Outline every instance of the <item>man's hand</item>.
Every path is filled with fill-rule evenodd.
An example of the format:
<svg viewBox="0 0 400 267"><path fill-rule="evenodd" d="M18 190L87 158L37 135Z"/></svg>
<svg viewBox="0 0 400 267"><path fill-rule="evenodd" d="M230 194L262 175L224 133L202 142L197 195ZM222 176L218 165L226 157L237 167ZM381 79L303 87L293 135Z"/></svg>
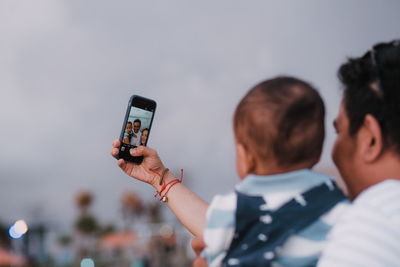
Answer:
<svg viewBox="0 0 400 267"><path fill-rule="evenodd" d="M156 173L161 174L165 169L165 168L158 155L156 151L150 148L144 146L140 146L130 150L130 154L133 156L144 156L143 161L140 165L129 162L127 162L123 159L119 159L117 162L118 165L125 173L134 178L149 184L153 186L157 189L159 186L159 181L160 177ZM113 148L111 151L111 155L115 157L119 154L119 148L121 144L119 139L117 139L112 144Z"/></svg>
<svg viewBox="0 0 400 267"><path fill-rule="evenodd" d="M200 237L194 237L191 242L192 249L193 249L196 255L196 257L194 261L193 262L192 267L207 267L208 265L206 259L202 257L200 255L202 251L206 246L202 238Z"/></svg>

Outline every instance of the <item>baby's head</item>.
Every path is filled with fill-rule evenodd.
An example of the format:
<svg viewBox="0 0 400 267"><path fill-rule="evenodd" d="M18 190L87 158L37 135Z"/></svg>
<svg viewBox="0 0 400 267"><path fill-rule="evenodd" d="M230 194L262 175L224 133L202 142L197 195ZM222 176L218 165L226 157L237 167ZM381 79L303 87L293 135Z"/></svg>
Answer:
<svg viewBox="0 0 400 267"><path fill-rule="evenodd" d="M132 131L132 122L130 121L128 121L126 125L125 133L126 132L127 133L131 133Z"/></svg>
<svg viewBox="0 0 400 267"><path fill-rule="evenodd" d="M244 178L248 174L274 174L312 167L319 161L322 149L324 137L324 121L325 111L323 102L318 92L308 83L292 77L278 77L260 83L250 90L239 103L235 111L233 123L236 143L237 169L240 178Z"/></svg>

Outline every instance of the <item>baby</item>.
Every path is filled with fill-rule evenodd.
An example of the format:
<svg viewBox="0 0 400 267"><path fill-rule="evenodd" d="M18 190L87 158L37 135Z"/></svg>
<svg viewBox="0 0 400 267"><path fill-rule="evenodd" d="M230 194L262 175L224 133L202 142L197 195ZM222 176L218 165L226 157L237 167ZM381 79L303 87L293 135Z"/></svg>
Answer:
<svg viewBox="0 0 400 267"><path fill-rule="evenodd" d="M316 264L323 248L326 235L346 206L346 198L329 177L312 171L312 167L319 161L323 145L324 135L324 104L318 93L310 84L292 77L278 77L260 83L250 90L240 102L234 114L234 128L236 152L236 169L241 181L236 186L234 192L224 195L216 195L209 205L183 185L164 167L155 150L141 146L130 151L133 156L144 156L143 164L136 165L119 160L118 165L130 176L153 185L161 197L185 226L196 236L203 236L206 247L203 254L210 266L308 266ZM117 139L113 144L112 156L117 154L120 143Z"/></svg>
<svg viewBox="0 0 400 267"><path fill-rule="evenodd" d="M129 120L126 125L126 127L123 138L123 143L128 144L132 143L131 142L131 139L133 135L132 124L131 120L130 122Z"/></svg>

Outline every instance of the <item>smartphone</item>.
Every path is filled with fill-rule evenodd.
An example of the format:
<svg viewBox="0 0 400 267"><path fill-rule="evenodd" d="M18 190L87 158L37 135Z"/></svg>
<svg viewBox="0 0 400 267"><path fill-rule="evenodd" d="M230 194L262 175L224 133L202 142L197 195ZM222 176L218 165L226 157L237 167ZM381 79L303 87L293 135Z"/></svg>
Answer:
<svg viewBox="0 0 400 267"><path fill-rule="evenodd" d="M156 108L156 101L136 95L132 95L129 101L127 109L120 136L121 145L119 149L118 159L119 157L127 161L138 164L142 163L143 157L134 157L130 155L130 149L142 145L146 146L148 141L149 136L153 120Z"/></svg>

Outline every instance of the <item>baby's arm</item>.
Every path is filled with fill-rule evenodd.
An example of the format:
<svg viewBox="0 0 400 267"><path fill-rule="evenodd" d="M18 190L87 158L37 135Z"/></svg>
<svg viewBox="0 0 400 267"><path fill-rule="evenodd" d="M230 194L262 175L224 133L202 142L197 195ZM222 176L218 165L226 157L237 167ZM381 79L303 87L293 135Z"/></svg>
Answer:
<svg viewBox="0 0 400 267"><path fill-rule="evenodd" d="M178 183L171 187L167 194L168 201L166 203L172 211L186 228L193 234L196 236L202 236L204 231L206 216L206 212L209 204L203 200L182 184ZM164 178L162 185L160 185L160 177L150 170L156 171L158 173L164 173L165 168L156 151L144 146L140 146L130 151L132 156L144 156L143 162L139 165L119 159L118 162L119 167L128 175L136 179L147 183L153 186L158 193L161 190L163 185L168 183L176 178L171 172L167 172ZM111 153L114 157L118 155L120 143L119 139L113 142L113 148Z"/></svg>

